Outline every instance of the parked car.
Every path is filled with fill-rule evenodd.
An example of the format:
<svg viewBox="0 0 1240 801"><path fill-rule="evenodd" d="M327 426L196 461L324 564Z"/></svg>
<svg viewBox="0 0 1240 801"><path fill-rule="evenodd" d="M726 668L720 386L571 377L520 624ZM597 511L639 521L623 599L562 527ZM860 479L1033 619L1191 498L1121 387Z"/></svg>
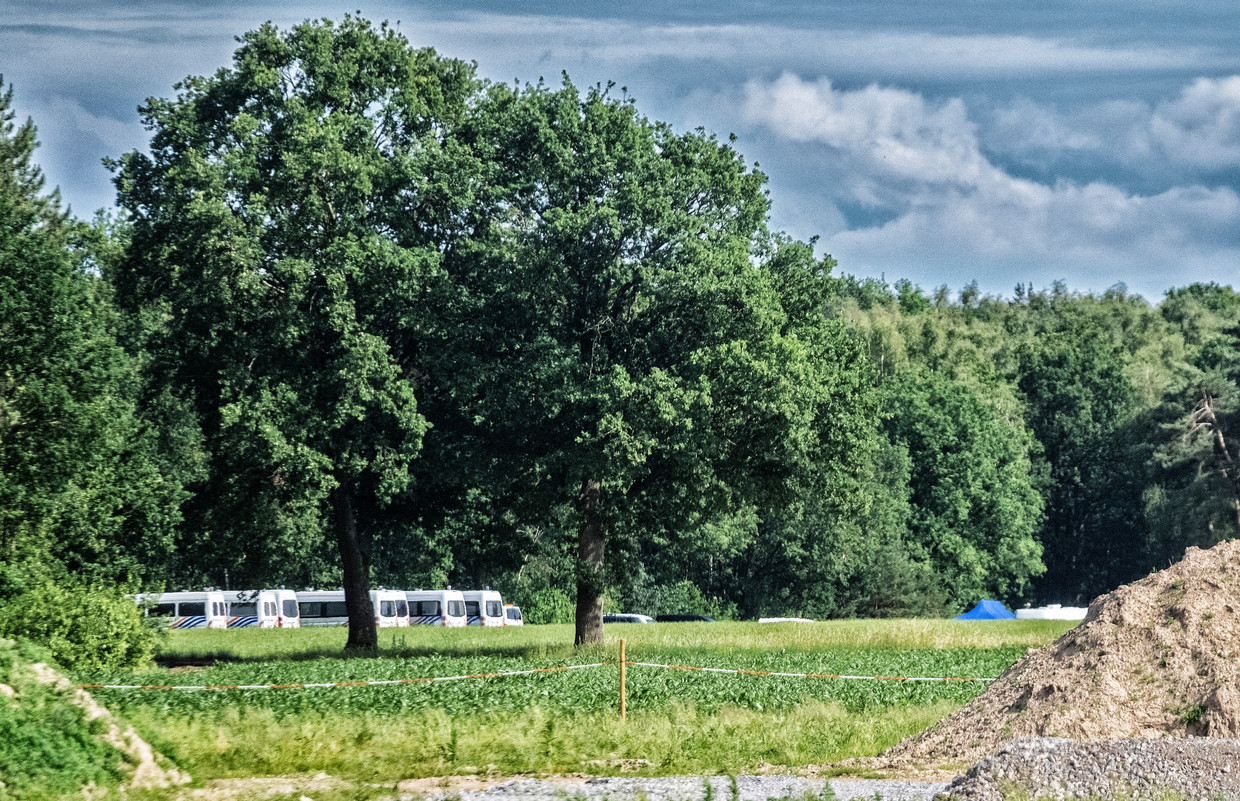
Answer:
<svg viewBox="0 0 1240 801"><path fill-rule="evenodd" d="M713 618L707 616L692 614L661 614L656 616L655 620L658 622L715 622Z"/></svg>
<svg viewBox="0 0 1240 801"><path fill-rule="evenodd" d="M654 619L646 615L626 613L608 613L603 615L603 624L614 623L653 623Z"/></svg>

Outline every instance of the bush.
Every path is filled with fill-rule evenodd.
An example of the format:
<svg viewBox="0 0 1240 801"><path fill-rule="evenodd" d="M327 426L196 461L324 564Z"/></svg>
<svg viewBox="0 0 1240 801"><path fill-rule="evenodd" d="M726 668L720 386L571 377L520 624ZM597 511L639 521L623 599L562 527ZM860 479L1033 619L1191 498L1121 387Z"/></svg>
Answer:
<svg viewBox="0 0 1240 801"><path fill-rule="evenodd" d="M68 693L38 682L29 663L50 661L50 654L24 643L0 639L0 687L6 688L0 692L0 801L12 799L58 798L79 791L88 784L104 787L117 785L122 777L120 753L96 738L101 721L86 721L84 711L73 703Z"/></svg>
<svg viewBox="0 0 1240 801"><path fill-rule="evenodd" d="M837 616L858 616L868 618L945 617L950 609L948 595L930 563L925 561L916 561L910 554L906 545L897 538L882 543L873 551L854 575L850 584L842 592Z"/></svg>
<svg viewBox="0 0 1240 801"><path fill-rule="evenodd" d="M525 623L532 624L571 623L575 620L575 603L566 593L556 588L546 587L535 590L528 590L522 594L512 596L520 599L519 603Z"/></svg>
<svg viewBox="0 0 1240 801"><path fill-rule="evenodd" d="M0 636L27 639L47 649L58 664L67 669L104 669L136 667L151 661L158 643L159 633L144 620L141 609L118 590L83 586L76 582L42 579L30 585L7 601L0 613Z"/></svg>
<svg viewBox="0 0 1240 801"><path fill-rule="evenodd" d="M721 620L735 619L737 615L735 604L714 596L707 596L693 581L684 580L671 584L664 585L652 584L641 584L631 589L624 601L624 611L641 613L653 616L661 614L698 614Z"/></svg>

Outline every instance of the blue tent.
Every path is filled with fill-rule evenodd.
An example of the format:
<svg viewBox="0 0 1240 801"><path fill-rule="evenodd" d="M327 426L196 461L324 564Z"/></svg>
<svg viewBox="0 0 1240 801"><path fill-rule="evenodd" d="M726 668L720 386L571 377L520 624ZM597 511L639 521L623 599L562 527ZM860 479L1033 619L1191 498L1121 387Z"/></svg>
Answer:
<svg viewBox="0 0 1240 801"><path fill-rule="evenodd" d="M998 620L1015 619L1016 616L997 600L982 600L971 610L954 618L956 620Z"/></svg>

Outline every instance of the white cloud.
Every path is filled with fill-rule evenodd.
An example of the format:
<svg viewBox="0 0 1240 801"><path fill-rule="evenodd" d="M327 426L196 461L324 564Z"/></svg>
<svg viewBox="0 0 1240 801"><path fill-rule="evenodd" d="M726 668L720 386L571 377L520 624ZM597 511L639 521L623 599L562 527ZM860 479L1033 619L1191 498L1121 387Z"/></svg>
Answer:
<svg viewBox="0 0 1240 801"><path fill-rule="evenodd" d="M787 73L773 82L751 81L744 86L737 108L743 121L764 125L782 137L800 141L812 141L826 145L866 172L866 182L913 180L922 183L942 183L962 185L976 183L987 166L978 149L977 139L963 103L956 98L934 107L918 94L873 85L857 91L836 91L827 79L809 83Z"/></svg>
<svg viewBox="0 0 1240 801"><path fill-rule="evenodd" d="M1211 168L1240 166L1240 75L1220 79L1201 78L1183 90L1175 100L1161 104L1156 108L1149 123L1150 138L1167 158L1174 163Z"/></svg>
<svg viewBox="0 0 1240 801"><path fill-rule="evenodd" d="M1148 174L1168 176L1182 180L1185 169L1197 175L1240 167L1240 75L1217 78L1198 78L1173 97L1153 104L1130 101L1111 101L1063 111L1023 99L995 112L985 126L986 143L997 153L1050 164L1066 157L1082 156Z"/></svg>
<svg viewBox="0 0 1240 801"><path fill-rule="evenodd" d="M994 269L1028 268L1048 282L1064 271L1096 290L1124 280L1136 290L1157 296L1155 277L1164 286L1168 269L1191 268L1217 279L1232 275L1240 247L1240 196L1230 187L1177 186L1156 194L1140 195L1103 182L1044 184L1011 175L984 157L965 104L957 98L933 105L915 92L873 86L857 91L838 91L827 81L807 82L791 74L770 82L748 82L739 93L742 118L783 138L820 145L834 178L823 187L840 204L872 204L891 213L883 224L829 232L822 244L849 271L909 274L921 266L933 266L935 274L949 279L945 266L977 278ZM1205 87L1166 107L1165 118L1180 121L1173 130L1214 143L1225 139L1218 125L1191 124L1193 120L1220 118L1212 109L1226 93ZM1081 136L1081 147L1091 146L1088 133L1078 134L1051 115L1043 126L1062 141Z"/></svg>

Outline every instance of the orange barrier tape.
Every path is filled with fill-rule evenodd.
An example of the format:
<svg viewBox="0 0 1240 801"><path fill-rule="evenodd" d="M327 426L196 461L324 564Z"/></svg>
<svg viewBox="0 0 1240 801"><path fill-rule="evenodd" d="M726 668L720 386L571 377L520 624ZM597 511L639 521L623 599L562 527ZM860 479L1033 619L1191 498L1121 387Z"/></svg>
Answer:
<svg viewBox="0 0 1240 801"><path fill-rule="evenodd" d="M471 679L481 679L508 676L539 674L608 666L615 662L604 662L587 664L562 666L547 668L440 677L427 677L387 680L289 684L247 685L134 685L79 684L74 686L81 689L130 690L182 690L191 691L214 690L259 690L282 689L308 689L408 684Z"/></svg>
<svg viewBox="0 0 1240 801"><path fill-rule="evenodd" d="M985 682L994 681L994 677L913 677L891 676L861 676L828 674L796 673L717 668L628 661L624 664L636 666L718 673L803 678L850 680L868 680L910 682Z"/></svg>

